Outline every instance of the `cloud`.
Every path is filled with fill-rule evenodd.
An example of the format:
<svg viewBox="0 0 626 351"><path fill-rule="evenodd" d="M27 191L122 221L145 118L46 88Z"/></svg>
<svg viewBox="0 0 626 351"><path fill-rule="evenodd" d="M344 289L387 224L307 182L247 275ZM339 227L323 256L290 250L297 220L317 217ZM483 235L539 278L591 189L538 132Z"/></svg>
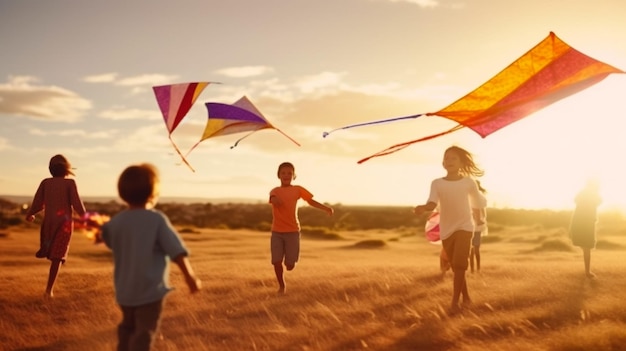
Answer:
<svg viewBox="0 0 626 351"><path fill-rule="evenodd" d="M118 73L110 72L111 73L106 73L87 76L83 78L83 82L94 83L111 83L115 85L122 86L136 87L140 88L143 86L149 86L165 84L170 84L175 80L179 79L179 75L153 74L145 74L120 78L119 77Z"/></svg>
<svg viewBox="0 0 626 351"><path fill-rule="evenodd" d="M127 86L153 85L167 84L171 84L173 80L179 79L178 75L151 74L144 74L142 75L133 76L120 79L115 82L116 85Z"/></svg>
<svg viewBox="0 0 626 351"><path fill-rule="evenodd" d="M10 76L7 83L0 84L0 113L14 115L23 116L35 119L52 121L67 122L76 122L82 119L83 114L92 108L92 102L69 90L55 86L49 86L37 85L38 79L31 76Z"/></svg>
<svg viewBox="0 0 626 351"><path fill-rule="evenodd" d="M420 7L425 8L432 8L437 7L441 5L441 1L437 0L385 0L383 1L388 1L394 3L409 3L417 5Z"/></svg>
<svg viewBox="0 0 626 351"><path fill-rule="evenodd" d="M128 131L128 134L120 135L114 145L114 149L121 152L133 153L139 150L153 152L161 152L167 150L173 154L174 152L167 138L163 136L163 127L159 125L149 125L142 127L133 129Z"/></svg>
<svg viewBox="0 0 626 351"><path fill-rule="evenodd" d="M225 68L215 71L216 74L227 76L227 77L242 78L258 76L274 72L274 70L272 67L264 66L249 66L231 67Z"/></svg>
<svg viewBox="0 0 626 351"><path fill-rule="evenodd" d="M105 83L114 82L117 77L117 73L106 73L104 74L94 75L83 77L83 81L90 83Z"/></svg>
<svg viewBox="0 0 626 351"><path fill-rule="evenodd" d="M6 138L0 138L0 151L10 150L9 149L11 148L9 142Z"/></svg>
<svg viewBox="0 0 626 351"><path fill-rule="evenodd" d="M101 131L95 133L86 131L85 130L75 129L55 131L45 130L35 128L30 130L29 133L33 135L40 136L49 136L72 137L78 137L88 139L107 139L112 138L116 131L114 130L110 130L105 132Z"/></svg>
<svg viewBox="0 0 626 351"><path fill-rule="evenodd" d="M105 119L118 121L121 120L158 120L162 118L158 110L128 109L120 107L115 107L101 112L98 115L98 116Z"/></svg>

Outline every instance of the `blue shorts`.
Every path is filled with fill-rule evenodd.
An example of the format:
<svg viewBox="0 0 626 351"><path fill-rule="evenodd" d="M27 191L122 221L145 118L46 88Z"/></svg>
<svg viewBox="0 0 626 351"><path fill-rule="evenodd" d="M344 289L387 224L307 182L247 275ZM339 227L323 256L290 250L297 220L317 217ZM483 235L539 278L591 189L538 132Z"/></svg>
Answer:
<svg viewBox="0 0 626 351"><path fill-rule="evenodd" d="M288 266L293 266L299 260L300 242L300 232L279 233L277 232L272 232L270 245L271 247L271 263L274 264L283 262Z"/></svg>

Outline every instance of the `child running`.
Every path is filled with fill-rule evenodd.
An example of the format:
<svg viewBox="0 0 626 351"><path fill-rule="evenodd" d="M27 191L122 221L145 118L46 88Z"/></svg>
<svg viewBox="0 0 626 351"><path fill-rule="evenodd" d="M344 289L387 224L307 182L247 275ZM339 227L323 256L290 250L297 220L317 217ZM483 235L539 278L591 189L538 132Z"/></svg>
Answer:
<svg viewBox="0 0 626 351"><path fill-rule="evenodd" d="M485 208L486 200L479 190L475 181L471 176L480 177L485 173L476 165L471 154L466 150L456 146L452 146L445 151L442 164L447 172L446 176L432 181L428 200L426 204L416 206L414 210L416 215L421 215L425 212L434 210L439 205L440 217L440 235L445 253L449 260L454 275L453 284L453 292L450 310L450 314L455 314L461 311L459 300L463 295L463 305L468 307L471 303L465 277L465 273L468 267L468 260L472 235L474 227L472 208Z"/></svg>
<svg viewBox="0 0 626 351"><path fill-rule="evenodd" d="M596 232L597 208L601 202L601 198L599 192L599 183L595 180L589 180L584 188L576 195L575 200L576 206L571 219L570 228L570 235L573 245L581 247L583 254L584 264L586 277L594 279L595 275L590 269L590 257L591 249L595 248L596 243L595 230Z"/></svg>
<svg viewBox="0 0 626 351"><path fill-rule="evenodd" d="M476 272L480 271L481 262L480 245L481 247L482 236L487 236L486 208L472 208L474 220L475 225L470 252L470 269L473 274L476 266ZM482 187L482 186L479 180L475 180L478 188L484 196L486 193L486 189Z"/></svg>
<svg viewBox="0 0 626 351"><path fill-rule="evenodd" d="M35 215L43 210L44 214L40 229L40 247L35 256L39 258L47 258L51 263L44 297L49 298L53 297L53 290L59 271L60 265L66 261L69 250L70 241L73 231L73 213L76 212L80 216L85 215L85 207L79 195L75 180L67 177L74 174L68 160L62 155L58 154L52 157L49 162L49 170L52 177L42 180L36 192L31 205L26 214L26 220L30 222L34 221Z"/></svg>
<svg viewBox="0 0 626 351"><path fill-rule="evenodd" d="M159 180L156 168L149 164L140 164L127 167L120 176L118 182L118 193L122 200L127 203L128 208L118 213L102 226L102 240L113 251L115 296L122 313L122 320L118 327L118 351L145 351L150 350L159 326L164 298L171 289L169 285L169 261L173 261L180 269L191 292L195 293L201 288L201 282L195 276L187 257L188 251L183 242L165 214L152 208L157 203Z"/></svg>
<svg viewBox="0 0 626 351"><path fill-rule="evenodd" d="M312 206L326 212L331 216L334 210L330 207L320 203L313 199L313 195L303 187L291 183L296 177L294 165L288 162L284 162L279 165L277 175L280 180L280 186L272 189L269 195L269 202L272 207L272 213L273 217L271 231L271 263L273 264L276 277L279 287L278 294L284 294L286 290L286 286L284 278L283 262L288 271L293 270L299 258L300 244L300 225L297 210L297 203L299 199L302 199Z"/></svg>

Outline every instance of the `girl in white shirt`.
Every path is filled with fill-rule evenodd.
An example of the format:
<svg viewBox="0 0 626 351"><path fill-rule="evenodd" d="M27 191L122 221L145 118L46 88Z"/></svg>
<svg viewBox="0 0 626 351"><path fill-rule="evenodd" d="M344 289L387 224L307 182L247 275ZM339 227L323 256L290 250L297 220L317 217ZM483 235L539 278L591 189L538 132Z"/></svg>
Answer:
<svg viewBox="0 0 626 351"><path fill-rule="evenodd" d="M463 305L468 306L471 302L468 291L465 276L469 263L469 255L474 226L472 211L473 208L481 209L486 207L486 200L472 177L480 177L485 173L475 164L472 154L456 145L445 150L442 164L447 173L445 177L432 180L430 194L426 204L416 206L414 210L416 215L421 215L425 212L434 210L439 205L440 217L440 234L444 250L449 260L454 275L452 300L450 314L460 313L459 298L463 295Z"/></svg>

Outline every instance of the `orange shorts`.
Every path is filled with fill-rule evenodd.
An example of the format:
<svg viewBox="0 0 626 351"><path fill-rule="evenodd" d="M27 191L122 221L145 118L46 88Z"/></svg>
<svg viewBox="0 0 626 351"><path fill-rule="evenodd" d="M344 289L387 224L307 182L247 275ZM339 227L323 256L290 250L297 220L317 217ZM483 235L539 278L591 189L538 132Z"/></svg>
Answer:
<svg viewBox="0 0 626 351"><path fill-rule="evenodd" d="M448 258L451 267L453 271L466 271L469 265L469 258L472 236L472 232L466 231L456 231L451 236L446 239L442 240L443 248Z"/></svg>

